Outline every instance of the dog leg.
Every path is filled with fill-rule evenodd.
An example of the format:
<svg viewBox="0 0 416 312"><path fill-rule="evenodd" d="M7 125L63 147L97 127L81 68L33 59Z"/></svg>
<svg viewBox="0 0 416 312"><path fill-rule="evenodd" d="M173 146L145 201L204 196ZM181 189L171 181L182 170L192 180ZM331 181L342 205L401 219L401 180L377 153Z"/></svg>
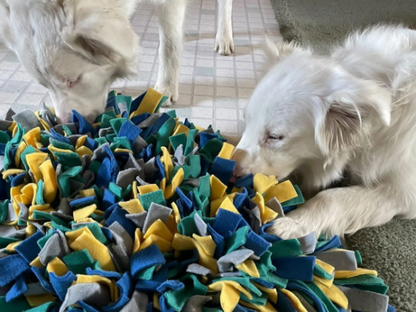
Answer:
<svg viewBox="0 0 416 312"><path fill-rule="evenodd" d="M228 55L234 52L233 30L232 27L232 0L218 0L218 28L216 36L215 49L219 54L224 55Z"/></svg>
<svg viewBox="0 0 416 312"><path fill-rule="evenodd" d="M269 228L269 233L277 235L285 239L292 238L297 238L313 232L318 236L323 234L330 237L336 235L352 234L363 228L376 226L384 224L388 222L396 216L401 216L407 218L411 217L411 206L403 200L401 194L387 189L370 189L358 186L329 189L321 192L299 208L289 213L286 218L281 218L275 221L273 225Z"/></svg>
<svg viewBox="0 0 416 312"><path fill-rule="evenodd" d="M159 10L160 31L159 32L160 39L159 54L159 65L157 81L155 87L156 90L169 97L169 99L165 102L165 106L170 106L172 103L177 101L179 94L179 79L180 63L183 46L183 25L185 16L186 4L186 0L167 0L160 5Z"/></svg>

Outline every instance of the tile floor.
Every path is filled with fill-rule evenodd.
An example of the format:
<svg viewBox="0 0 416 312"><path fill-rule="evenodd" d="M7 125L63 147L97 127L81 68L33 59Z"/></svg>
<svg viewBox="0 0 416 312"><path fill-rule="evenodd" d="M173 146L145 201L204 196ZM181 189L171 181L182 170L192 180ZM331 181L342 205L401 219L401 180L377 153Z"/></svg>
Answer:
<svg viewBox="0 0 416 312"><path fill-rule="evenodd" d="M235 54L228 56L222 56L213 52L217 20L217 4L215 0L190 0L185 25L185 41L180 80L180 99L172 108L177 110L178 117L189 117L195 124L205 127L212 123L214 128L228 134L240 134L244 127L243 110L255 86L261 78L265 69L263 53L261 47L266 33L273 38L279 34L278 27L270 0L233 0L233 20L235 47ZM0 44L0 116L4 115L10 106L16 111L24 109L36 110L43 101L52 106L46 89L36 83L20 64L16 56ZM141 39L140 68L138 76L132 81L120 80L115 82L113 88L126 94L136 96L155 84L158 60L157 56L158 40L158 19L154 5L143 3L132 20L133 27Z"/></svg>

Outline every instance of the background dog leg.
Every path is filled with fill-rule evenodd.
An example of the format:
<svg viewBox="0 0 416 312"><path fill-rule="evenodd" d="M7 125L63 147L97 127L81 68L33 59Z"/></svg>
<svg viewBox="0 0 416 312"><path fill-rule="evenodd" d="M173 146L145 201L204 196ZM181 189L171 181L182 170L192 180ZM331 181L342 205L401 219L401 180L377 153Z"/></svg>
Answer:
<svg viewBox="0 0 416 312"><path fill-rule="evenodd" d="M224 55L228 55L234 52L233 30L232 27L232 0L218 0L218 28L216 36L215 49L219 54Z"/></svg>
<svg viewBox="0 0 416 312"><path fill-rule="evenodd" d="M183 46L183 25L185 16L186 4L186 0L169 0L160 5L159 10L159 19L160 27L159 34L160 38L159 55L159 61L158 76L155 89L166 96L169 96L169 100L165 102L165 106L169 106L173 102L177 101L179 94L178 88L179 86L179 77L180 63Z"/></svg>
<svg viewBox="0 0 416 312"><path fill-rule="evenodd" d="M376 226L384 224L388 222L396 216L407 218L411 218L415 217L415 211L413 211L408 201L404 198L404 194L395 192L386 188L370 189L358 186L329 189L321 192L299 208L293 211L286 216L289 218L282 218L275 221L269 232L277 235L283 238L295 238L300 237L314 231L317 236L324 234L328 236L350 234L354 233L363 228Z"/></svg>

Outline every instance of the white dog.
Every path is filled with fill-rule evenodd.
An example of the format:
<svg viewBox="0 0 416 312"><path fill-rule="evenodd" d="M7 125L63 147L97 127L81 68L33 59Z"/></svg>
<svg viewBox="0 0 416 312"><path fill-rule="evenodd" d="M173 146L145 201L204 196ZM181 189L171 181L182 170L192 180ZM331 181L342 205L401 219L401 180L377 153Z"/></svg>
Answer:
<svg viewBox="0 0 416 312"><path fill-rule="evenodd" d="M281 43L269 47L269 53L275 60L277 64L257 87L245 111L246 129L234 155L234 159L239 160L236 175L259 172L283 179L289 176L297 181L302 190L308 195L317 194L302 206L274 223L270 231L284 238L299 237L314 231L317 235L324 234L328 235L353 233L363 228L384 224L394 217L416 218L416 31L399 26L379 26L351 35L341 47L336 48L330 56L318 56L293 44ZM350 178L351 186L320 191L341 178L345 172Z"/></svg>
<svg viewBox="0 0 416 312"><path fill-rule="evenodd" d="M136 59L138 48L138 39L131 26L129 18L135 11L139 0L0 0L0 37L10 49L15 52L26 69L37 81L49 89L57 115L61 121L68 121L72 110L75 109L92 120L104 110L108 91L111 84L116 78L133 76L137 69ZM160 23L159 70L155 89L171 98L166 104L177 101L178 93L179 72L183 37L183 27L186 5L186 0L154 0L159 9ZM232 13L232 0L218 0L219 8L219 18L215 49L221 54L227 55L233 52Z"/></svg>

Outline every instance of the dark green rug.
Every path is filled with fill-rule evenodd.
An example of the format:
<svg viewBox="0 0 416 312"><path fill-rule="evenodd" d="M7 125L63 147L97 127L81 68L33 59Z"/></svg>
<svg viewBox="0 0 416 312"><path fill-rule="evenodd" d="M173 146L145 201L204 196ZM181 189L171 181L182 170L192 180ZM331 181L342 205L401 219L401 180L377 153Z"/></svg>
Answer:
<svg viewBox="0 0 416 312"><path fill-rule="evenodd" d="M350 0L346 1L320 0L271 0L275 5L277 17L280 25L283 36L287 39L294 39L298 41L309 45L321 52L326 52L330 46L344 38L344 36L354 30L370 25L387 22L388 23L402 23L411 26L416 26L416 1L412 0Z"/></svg>

